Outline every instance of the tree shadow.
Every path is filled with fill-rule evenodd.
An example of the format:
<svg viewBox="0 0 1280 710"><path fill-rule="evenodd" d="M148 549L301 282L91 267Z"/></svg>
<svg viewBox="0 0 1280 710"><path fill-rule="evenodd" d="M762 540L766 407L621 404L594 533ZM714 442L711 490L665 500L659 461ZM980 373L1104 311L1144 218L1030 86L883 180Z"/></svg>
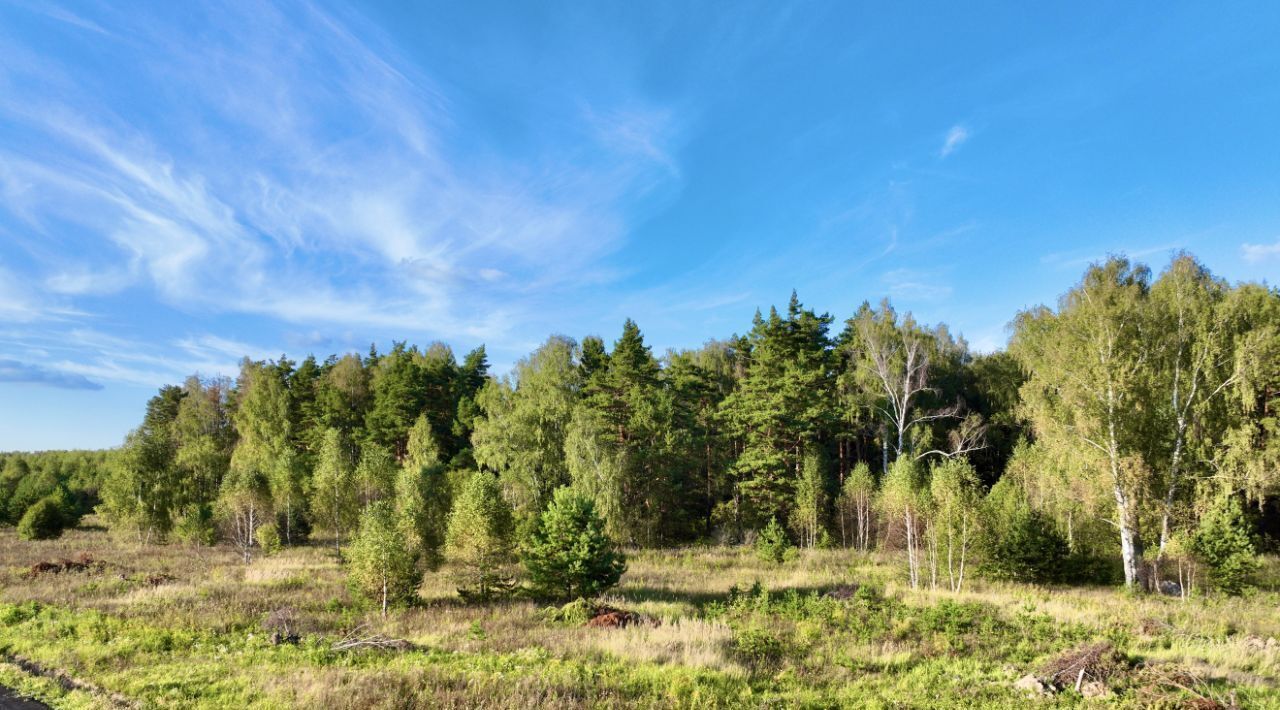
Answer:
<svg viewBox="0 0 1280 710"><path fill-rule="evenodd" d="M633 602L683 603L701 609L712 603L722 603L728 601L731 595L731 588L727 588L722 592L691 591L640 585L621 588L612 591L618 596ZM833 583L820 585L761 587L771 595L795 593L802 596L814 594L841 599L848 599L856 592L860 585L856 583ZM745 593L752 589L751 585L737 588L740 593Z"/></svg>

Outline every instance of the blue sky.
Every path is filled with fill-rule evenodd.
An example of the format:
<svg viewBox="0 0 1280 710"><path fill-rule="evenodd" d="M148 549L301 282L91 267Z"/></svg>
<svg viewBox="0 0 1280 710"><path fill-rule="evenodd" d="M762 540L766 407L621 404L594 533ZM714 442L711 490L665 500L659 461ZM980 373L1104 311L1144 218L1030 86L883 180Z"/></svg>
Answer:
<svg viewBox="0 0 1280 710"><path fill-rule="evenodd" d="M887 297L927 322L945 321L981 350L1001 347L1015 311L1057 298L1092 260L1119 251L1160 267L1175 249L1189 249L1231 281L1280 276L1280 5L1269 3L1127 5L1015 3L384 3L70 3L0 0L0 450L111 446L120 442L157 386L193 373L233 373L238 358L366 350L369 343L446 341L462 352L484 342L496 366L505 368L551 333L616 337L624 317L634 317L658 352L744 331L755 308L784 303L790 292L843 321L862 300Z"/></svg>

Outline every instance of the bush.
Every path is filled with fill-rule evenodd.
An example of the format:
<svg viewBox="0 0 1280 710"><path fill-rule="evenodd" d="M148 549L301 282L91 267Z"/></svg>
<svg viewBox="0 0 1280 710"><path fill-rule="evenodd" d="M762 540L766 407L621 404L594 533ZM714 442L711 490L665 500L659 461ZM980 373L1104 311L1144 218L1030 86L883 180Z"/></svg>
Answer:
<svg viewBox="0 0 1280 710"><path fill-rule="evenodd" d="M1192 542L1193 551L1207 567L1209 580L1213 587L1230 595L1237 595L1242 592L1248 578L1258 567L1256 548L1250 534L1250 527L1238 498L1234 496L1221 496L1202 519Z"/></svg>
<svg viewBox="0 0 1280 710"><path fill-rule="evenodd" d="M212 508L207 505L192 505L183 509L175 522L173 533L175 539L185 544L211 546L216 542L216 530Z"/></svg>
<svg viewBox="0 0 1280 710"><path fill-rule="evenodd" d="M275 523L268 523L258 527L254 534L255 540L265 555L269 555L274 554L280 551L282 547L282 542L278 527Z"/></svg>
<svg viewBox="0 0 1280 710"><path fill-rule="evenodd" d="M768 562L781 563L793 559L796 555L796 549L788 537L784 528L773 518L770 522L758 535L755 542L755 550L758 557Z"/></svg>
<svg viewBox="0 0 1280 710"><path fill-rule="evenodd" d="M999 580L1038 583L1060 582L1064 580L1070 547L1048 517L1037 511L1023 509L1011 512L1007 517L995 521L985 540L985 558L981 568L983 574L989 578Z"/></svg>
<svg viewBox="0 0 1280 710"><path fill-rule="evenodd" d="M57 538L62 534L65 524L63 512L55 499L51 496L41 499L26 509L17 527L17 532L20 538L26 540L43 540Z"/></svg>
<svg viewBox="0 0 1280 710"><path fill-rule="evenodd" d="M592 500L568 487L556 489L552 502L542 514L522 552L523 561L537 595L549 598L571 599L579 597L590 599L617 584L626 567L625 557L605 532L605 522L597 514Z"/></svg>

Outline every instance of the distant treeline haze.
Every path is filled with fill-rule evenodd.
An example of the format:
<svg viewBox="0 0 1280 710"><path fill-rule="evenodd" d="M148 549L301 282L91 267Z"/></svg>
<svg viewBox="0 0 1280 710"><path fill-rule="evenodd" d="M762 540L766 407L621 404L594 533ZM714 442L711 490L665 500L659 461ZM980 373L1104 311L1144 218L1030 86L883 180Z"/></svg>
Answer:
<svg viewBox="0 0 1280 710"><path fill-rule="evenodd" d="M284 545L319 531L340 543L351 536L361 509L380 499L418 501L422 537L438 546L451 498L473 470L495 477L518 522L541 512L559 487L570 486L593 500L612 537L628 545L653 546L704 540L745 541L774 522L799 546L905 547L912 584L962 584L967 556L986 528L1016 521L1024 538L1040 527L1096 578L1113 574L1129 585L1145 580L1145 561L1185 554L1208 517L1255 540L1277 517L1267 503L1280 486L1280 293L1256 282L1229 286L1188 255L1180 255L1155 279L1146 267L1118 257L1091 267L1057 305L1016 313L1007 352L975 354L944 325L928 326L884 303L863 305L842 323L806 308L794 294L784 309L755 314L747 333L656 357L631 319L610 347L601 337L551 337L503 378L491 375L483 346L458 359L447 345L394 345L390 352L244 363L236 380L197 378L160 390L99 481L100 489L71 483L66 494L93 497L112 527L147 541L229 539L250 552L263 525L274 525ZM5 462L0 510L13 520L36 493L18 456Z"/></svg>

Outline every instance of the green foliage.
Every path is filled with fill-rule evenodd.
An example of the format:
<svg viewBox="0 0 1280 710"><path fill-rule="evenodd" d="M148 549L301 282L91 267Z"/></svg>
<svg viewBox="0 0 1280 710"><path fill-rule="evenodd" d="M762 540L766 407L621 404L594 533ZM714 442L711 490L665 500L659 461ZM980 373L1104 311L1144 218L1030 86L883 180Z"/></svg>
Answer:
<svg viewBox="0 0 1280 710"><path fill-rule="evenodd" d="M585 625L593 615L596 608L591 602L583 598L579 598L557 607L547 607L540 612L541 616L546 622L573 627Z"/></svg>
<svg viewBox="0 0 1280 710"><path fill-rule="evenodd" d="M406 461L396 474L394 485L394 499L398 523L408 543L426 567L434 568L439 564L447 528L452 492L444 465L440 463L433 437L425 416L419 419L410 433Z"/></svg>
<svg viewBox="0 0 1280 710"><path fill-rule="evenodd" d="M991 579L1038 583L1065 582L1064 576L1069 555L1068 544L1047 516L1037 511L1021 508L1003 515L993 516L984 536L982 574Z"/></svg>
<svg viewBox="0 0 1280 710"><path fill-rule="evenodd" d="M778 564L792 560L796 557L797 552L784 527L774 517L757 535L754 546L756 554L762 560Z"/></svg>
<svg viewBox="0 0 1280 710"><path fill-rule="evenodd" d="M792 529L796 531L802 547L811 548L818 546L819 540L826 534L825 526L827 503L825 468L822 456L816 451L808 451L803 460L801 474L796 483L795 499L790 520Z"/></svg>
<svg viewBox="0 0 1280 710"><path fill-rule="evenodd" d="M445 543L445 557L453 563L460 595L484 601L510 590L510 577L506 569L514 555L513 537L514 529L513 511L502 495L498 480L487 472L478 471L472 473L463 485L450 514Z"/></svg>
<svg viewBox="0 0 1280 710"><path fill-rule="evenodd" d="M16 527L19 538L26 540L44 540L56 538L62 534L66 522L63 509L55 497L51 496L41 499L27 509Z"/></svg>
<svg viewBox="0 0 1280 710"><path fill-rule="evenodd" d="M180 511L176 520L173 531L173 537L184 544L209 546L215 544L217 535L212 506L208 504L190 504Z"/></svg>
<svg viewBox="0 0 1280 710"><path fill-rule="evenodd" d="M777 519L802 547L820 547L829 539L865 550L876 540L905 541L912 585L947 561L952 589L960 588L969 536L979 521L970 514L974 484L1000 486L1010 478L1069 541L1071 577L1103 578L1118 542L1127 581L1135 582L1143 545L1193 527L1210 476L1259 505L1280 492L1280 292L1263 284L1228 285L1186 254L1178 254L1157 280L1145 266L1117 257L1091 267L1057 305L1020 313L1008 353L976 355L943 325L926 326L887 302L862 304L833 339L830 316L805 308L794 293L786 307L756 313L748 333L691 350L655 354L635 322L627 318L617 339L552 337L501 379L490 378L483 346L457 364L448 346L395 343L389 352L305 360L244 361L237 381L190 377L179 387L164 387L149 401L143 421L118 450L92 461L82 453L0 454L0 522L15 523L35 501L61 490L78 514L97 508L114 530L131 532L139 542L209 540L208 510L247 557L259 526L275 521L286 545L305 538L313 528L330 532L339 551L363 507L391 499L401 531L426 567L438 563L459 475L478 466L494 474L521 521L534 521L559 487L570 485L593 501L610 537L625 545L651 546L708 539L733 542ZM919 462L963 452L974 470L937 469L928 476ZM1016 444L1034 428L1034 444Z"/></svg>
<svg viewBox="0 0 1280 710"><path fill-rule="evenodd" d="M339 547L342 539L350 530L355 522L358 511L358 489L355 483L355 476L350 457L348 444L338 429L330 427L324 434L311 482L311 510L319 525L329 530L334 536L335 547Z"/></svg>
<svg viewBox="0 0 1280 710"><path fill-rule="evenodd" d="M741 441L742 450L728 471L735 481L742 507L736 513L747 527L759 526L775 516L786 520L794 499L795 480L805 444L814 442L833 417L834 374L830 366L832 354L828 332L832 317L804 308L793 292L785 317L772 308L766 319L757 311L752 329L742 344L746 357L746 371L721 404L719 418L729 434Z"/></svg>
<svg viewBox="0 0 1280 710"><path fill-rule="evenodd" d="M262 551L264 555L271 555L280 551L283 545L279 529L275 523L268 523L258 527L254 534L255 540Z"/></svg>
<svg viewBox="0 0 1280 710"><path fill-rule="evenodd" d="M617 447L615 438L605 429L603 418L592 408L581 406L575 410L566 435L565 456L572 486L593 501L598 512L605 521L607 533L616 539L625 539L630 530L625 509L624 492L627 481L627 464L625 452Z"/></svg>
<svg viewBox="0 0 1280 710"><path fill-rule="evenodd" d="M836 503L837 517L842 544L865 552L872 544L872 511L877 492L875 479L868 465L864 462L858 462L846 476Z"/></svg>
<svg viewBox="0 0 1280 710"><path fill-rule="evenodd" d="M379 604L384 617L390 606L401 604L412 598L421 579L414 556L397 527L393 511L386 502L371 504L361 515L359 529L348 550L349 578L352 585L363 597Z"/></svg>
<svg viewBox="0 0 1280 710"><path fill-rule="evenodd" d="M1243 590L1251 574L1258 569L1259 563L1255 544L1250 533L1251 528L1238 496L1221 495L1202 518L1192 541L1192 550L1208 569L1210 582L1217 589L1229 595L1239 595Z"/></svg>
<svg viewBox="0 0 1280 710"><path fill-rule="evenodd" d="M556 488L570 482L564 454L565 437L581 384L581 373L574 360L575 344L567 338L552 337L527 358L517 362L514 379L492 380L479 391L477 402L486 415L476 420L472 440L475 460L487 469L499 472L517 510L524 516L536 514L547 502Z"/></svg>
<svg viewBox="0 0 1280 710"><path fill-rule="evenodd" d="M127 437L124 445L116 457L102 489L103 511L113 525L132 531L140 541L146 542L167 534L172 523L171 514L180 496L181 482L174 464L178 441L172 428L185 392L177 386L165 386L148 401L142 424Z"/></svg>
<svg viewBox="0 0 1280 710"><path fill-rule="evenodd" d="M625 556L605 532L605 524L595 511L594 503L587 497L569 487L557 490L547 510L543 512L529 538L522 547L521 556L533 586L534 593L545 598L573 599L578 597L593 598L617 584L626 567Z"/></svg>
<svg viewBox="0 0 1280 710"><path fill-rule="evenodd" d="M391 496L398 467L390 451L384 446L375 442L369 442L362 448L360 457L355 469L353 479L359 490L359 503L362 507ZM429 428L424 415L420 420ZM322 453L326 449L322 444ZM333 475L329 471L325 475Z"/></svg>

